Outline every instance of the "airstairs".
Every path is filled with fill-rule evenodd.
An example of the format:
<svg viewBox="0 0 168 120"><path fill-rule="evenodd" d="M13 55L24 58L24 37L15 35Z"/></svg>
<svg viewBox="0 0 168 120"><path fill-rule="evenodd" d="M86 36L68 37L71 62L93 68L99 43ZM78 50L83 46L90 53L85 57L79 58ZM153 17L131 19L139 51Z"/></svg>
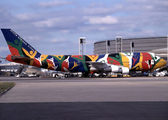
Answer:
<svg viewBox="0 0 168 120"><path fill-rule="evenodd" d="M16 77L26 77L26 73L25 72L28 67L27 65L19 65L21 66L17 69L16 73Z"/></svg>

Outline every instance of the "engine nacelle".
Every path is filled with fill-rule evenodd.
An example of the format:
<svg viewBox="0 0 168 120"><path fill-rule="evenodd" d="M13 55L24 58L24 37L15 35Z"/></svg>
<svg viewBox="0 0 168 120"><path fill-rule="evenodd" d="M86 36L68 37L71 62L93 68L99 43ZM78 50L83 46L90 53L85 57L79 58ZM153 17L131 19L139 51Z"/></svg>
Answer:
<svg viewBox="0 0 168 120"><path fill-rule="evenodd" d="M117 73L128 74L129 72L129 68L121 66L115 65L110 65L109 67L104 69L105 72L112 72Z"/></svg>
<svg viewBox="0 0 168 120"><path fill-rule="evenodd" d="M114 65L109 66L111 67L111 72L117 73L121 73L123 71L118 67L120 66Z"/></svg>
<svg viewBox="0 0 168 120"><path fill-rule="evenodd" d="M129 74L129 70L130 72L129 68L125 67L122 67L122 74Z"/></svg>
<svg viewBox="0 0 168 120"><path fill-rule="evenodd" d="M91 71L95 71L98 70L94 67L91 67L90 70Z"/></svg>

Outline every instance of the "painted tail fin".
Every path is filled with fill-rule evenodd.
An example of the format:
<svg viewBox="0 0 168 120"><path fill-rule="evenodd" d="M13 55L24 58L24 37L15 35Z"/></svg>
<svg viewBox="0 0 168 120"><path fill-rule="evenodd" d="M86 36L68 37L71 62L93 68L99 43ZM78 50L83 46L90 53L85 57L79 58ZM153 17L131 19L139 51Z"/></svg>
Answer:
<svg viewBox="0 0 168 120"><path fill-rule="evenodd" d="M32 58L34 58L36 56L42 55L37 51L23 39L17 34L12 30L10 29L1 29L2 32L5 38L9 48L12 55L17 56Z"/></svg>

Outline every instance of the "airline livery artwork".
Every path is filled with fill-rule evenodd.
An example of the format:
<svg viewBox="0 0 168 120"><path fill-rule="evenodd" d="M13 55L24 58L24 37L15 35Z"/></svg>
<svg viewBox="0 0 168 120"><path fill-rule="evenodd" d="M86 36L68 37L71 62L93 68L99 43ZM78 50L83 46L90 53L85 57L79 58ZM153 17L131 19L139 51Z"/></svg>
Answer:
<svg viewBox="0 0 168 120"><path fill-rule="evenodd" d="M84 72L88 73L93 72L114 72L118 73L127 74L131 71L152 71L156 69L166 65L168 63L167 62L158 56L157 57L154 53L144 52L124 52L108 54L98 55L44 55L40 53L36 50L17 34L12 30L10 29L1 29L4 36L8 45L11 55L9 55L5 58L9 61L20 63L33 66L44 68L57 71L70 72Z"/></svg>

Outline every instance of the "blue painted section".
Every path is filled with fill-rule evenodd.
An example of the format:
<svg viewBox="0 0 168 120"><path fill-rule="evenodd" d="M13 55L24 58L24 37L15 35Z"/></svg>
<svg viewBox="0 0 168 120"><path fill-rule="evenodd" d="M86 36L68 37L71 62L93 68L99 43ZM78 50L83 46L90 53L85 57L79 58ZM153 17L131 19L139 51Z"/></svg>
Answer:
<svg viewBox="0 0 168 120"><path fill-rule="evenodd" d="M135 52L133 53L132 62L132 68L134 66L139 62L140 58L140 52Z"/></svg>

